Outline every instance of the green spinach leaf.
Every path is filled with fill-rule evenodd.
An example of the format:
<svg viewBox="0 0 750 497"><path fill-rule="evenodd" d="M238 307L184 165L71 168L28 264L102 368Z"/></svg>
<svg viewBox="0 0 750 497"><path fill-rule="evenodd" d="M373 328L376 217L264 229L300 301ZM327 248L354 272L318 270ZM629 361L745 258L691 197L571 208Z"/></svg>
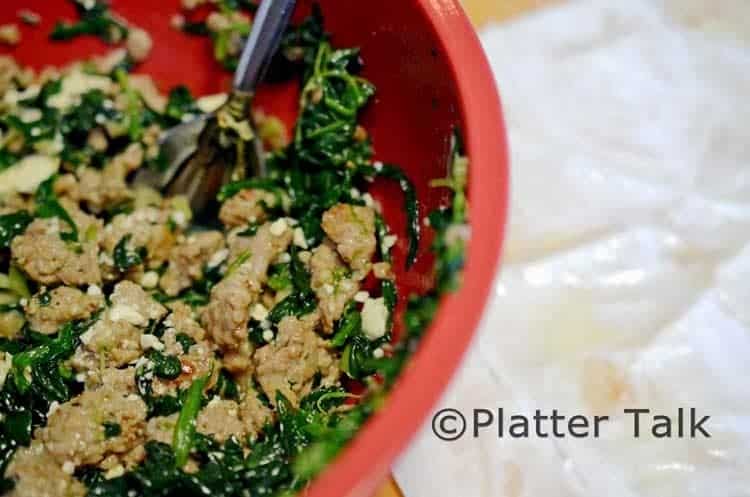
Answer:
<svg viewBox="0 0 750 497"><path fill-rule="evenodd" d="M118 43L127 37L128 29L124 24L112 16L107 2L99 0L88 2L75 0L74 2L80 18L76 23L58 22L49 37L55 41L66 41L84 35L95 36L108 43Z"/></svg>
<svg viewBox="0 0 750 497"><path fill-rule="evenodd" d="M42 183L38 188L35 196L36 204L36 216L40 218L58 218L67 224L70 228L70 232L62 232L60 236L66 241L71 242L77 242L79 239L78 228L71 216L60 203L54 189L54 185L57 179L57 175L54 175Z"/></svg>
<svg viewBox="0 0 750 497"><path fill-rule="evenodd" d="M33 221L33 217L26 211L20 211L13 213L0 216L0 249L5 249L9 248L11 242L15 237L23 234L28 226Z"/></svg>
<svg viewBox="0 0 750 497"><path fill-rule="evenodd" d="M130 244L132 238L132 234L126 234L116 245L113 254L113 258L115 263L115 267L121 272L126 272L130 269L143 263L147 254L144 246L136 249L131 249Z"/></svg>

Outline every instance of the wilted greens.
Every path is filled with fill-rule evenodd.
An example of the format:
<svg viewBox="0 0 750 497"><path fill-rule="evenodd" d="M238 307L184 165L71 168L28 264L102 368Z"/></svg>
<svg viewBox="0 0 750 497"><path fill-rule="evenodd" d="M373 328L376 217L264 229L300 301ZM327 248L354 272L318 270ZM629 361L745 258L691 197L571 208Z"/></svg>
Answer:
<svg viewBox="0 0 750 497"><path fill-rule="evenodd" d="M18 446L28 445L33 429L46 423L48 410L53 402L64 403L80 391L80 385L76 383L70 370L65 367L64 361L71 356L80 342L80 336L98 319L95 317L89 320L70 323L61 328L55 337L37 336L30 332L21 341L0 343L0 353L10 352L13 356L10 370L0 393L0 411L4 415L0 423L0 474L4 474L6 466ZM0 480L0 490L10 488L10 482Z"/></svg>
<svg viewBox="0 0 750 497"><path fill-rule="evenodd" d="M115 82L118 94L94 88L77 94L74 105L61 106L51 99L62 92L60 80L52 80L19 106L39 111L24 119L12 113L0 119L0 132L18 145L11 151L0 145L0 170L37 151L60 159L59 172L40 184L19 210L0 217L0 315L19 317L21 326L0 341L0 365L9 371L0 391L0 476L18 448L37 442L33 429L45 426L49 413L90 387L78 361L93 359L100 369L112 374L127 372L127 397L136 397L143 424L155 421L173 423L163 444L148 436L137 441L145 457L116 471L102 471L100 463L78 464L71 477L84 484L90 497L290 496L301 490L328 465L387 400L387 394L433 318L444 293L458 288L464 263L467 228L466 184L468 163L456 138L449 175L432 186L449 189L453 202L428 216L434 239L436 289L425 295L400 299L391 250L397 240L367 190L373 180L393 181L401 188L407 219L406 270L415 263L420 241L421 211L414 186L400 167L376 161L370 136L360 122L377 89L360 74L364 66L358 49L335 49L325 32L318 8L312 16L286 33L269 78L300 81L299 116L289 143L268 154L269 174L263 178L246 178L223 186L217 201L223 205L262 192L261 216L250 216L238 226L227 225L219 241L193 264L193 255L205 249L153 254L162 249L157 243L135 242L149 237L136 231L163 223L165 244L188 249L200 234L177 222L173 203L157 193L130 189L109 205L91 207L97 199L72 199L61 185L87 169L93 182L106 178L110 164L132 144L143 152L143 165L158 166L154 130L179 124L200 113L196 100L185 86L172 89L161 112L150 108L125 64L107 75L85 72L102 89ZM327 324L332 334L318 337L320 323L306 333L332 361L332 380L322 368L286 397L258 373L258 364L241 369L243 359L258 361L258 352L276 353L290 337L287 324L316 312L323 301L319 277L311 260L317 247L336 237L321 228L322 214L338 204L373 207L379 274L366 280L346 258L340 247L332 279L349 278L357 285L345 299L343 313ZM56 287L63 283L42 284L9 248L14 238L23 235L35 218L60 220L60 235L71 254L82 254L84 244L97 242L102 279L95 284L77 285L78 294L101 300L100 310L89 319L71 321L47 336L34 330L29 301L47 313L58 307ZM221 402L236 407L255 400L269 415L261 425L224 440L201 428L205 412ZM216 58L229 69L237 62L230 46L247 33L251 24L234 16L238 11L253 12L255 3L242 0L221 0L210 7L235 22L219 31L188 21L185 28L212 34ZM87 33L114 43L128 34L104 2L79 3L80 21L56 27L54 37L61 40ZM257 281L241 281L256 256L244 245L269 224L279 221L294 234ZM236 284L253 298L231 300L218 319L248 312L229 337L240 342L239 354L224 348L204 319L217 294ZM161 317L111 298L115 286L127 279L150 299L169 306ZM137 349L135 359L104 365L110 351L123 343L104 341L107 332L127 334L127 346ZM128 434L127 420L95 419L102 440L108 443ZM105 229L78 233L81 214L101 219ZM190 276L173 291L162 284L177 266L177 277ZM147 212L154 215L113 223L113 217ZM351 381L366 387L359 396L341 387ZM100 129L108 139L102 144L91 140L91 129ZM0 478L0 495L11 489L16 482ZM374 327L367 305L376 306L379 319ZM104 322L84 336L99 318ZM117 194L118 182L106 184Z"/></svg>
<svg viewBox="0 0 750 497"><path fill-rule="evenodd" d="M118 43L127 37L128 29L124 23L113 16L106 1L98 0L90 1L80 0L71 0L74 4L80 18L74 23L58 22L50 35L51 39L55 41L66 41L84 35L95 36L108 43Z"/></svg>
<svg viewBox="0 0 750 497"><path fill-rule="evenodd" d="M9 246L12 239L24 232L33 219L33 217L26 211L18 211L16 212L0 216L0 249L7 249Z"/></svg>

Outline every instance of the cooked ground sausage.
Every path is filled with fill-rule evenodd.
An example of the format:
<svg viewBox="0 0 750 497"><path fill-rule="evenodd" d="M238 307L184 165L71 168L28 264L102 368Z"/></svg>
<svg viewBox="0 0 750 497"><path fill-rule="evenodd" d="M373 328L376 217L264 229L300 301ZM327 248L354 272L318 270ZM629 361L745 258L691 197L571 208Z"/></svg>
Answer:
<svg viewBox="0 0 750 497"><path fill-rule="evenodd" d="M337 204L324 213L322 223L323 230L336 244L338 252L351 268L358 271L369 272L369 267L376 250L375 223L375 213L372 208L345 204Z"/></svg>
<svg viewBox="0 0 750 497"><path fill-rule="evenodd" d="M23 235L14 238L11 245L11 251L14 262L20 267L35 281L44 285L52 285L61 284L73 286L96 285L101 284L101 275L98 264L98 248L95 243L83 242L77 247L72 246L61 238L60 233L65 231L68 227L63 225L57 217L50 219L38 219L32 222Z"/></svg>
<svg viewBox="0 0 750 497"><path fill-rule="evenodd" d="M72 473L63 471L63 466L47 451L42 443L33 442L30 447L21 449L17 452L6 473L6 477L12 480L15 485L7 497L82 497L86 495L86 489L83 484L73 478ZM69 464L65 469L69 469Z"/></svg>
<svg viewBox="0 0 750 497"><path fill-rule="evenodd" d="M292 240L292 230L288 228L281 231L273 227L273 223L267 223L259 228L256 234L248 239L248 250L230 263L230 273L212 290L210 302L203 314L202 321L213 340L219 347L228 352L237 351L247 342L247 326L250 314L249 307L258 297L266 280L269 266L278 255L286 251ZM233 265L239 265L236 269Z"/></svg>
<svg viewBox="0 0 750 497"><path fill-rule="evenodd" d="M316 312L300 319L293 317L285 317L279 325L279 331L275 341L257 350L254 356L257 379L268 398L275 404L277 394L281 394L294 405L298 405L301 398L311 391L315 379L319 376L321 385L328 386L338 383L339 371L337 362L330 351L328 343L316 334L315 330L320 319Z"/></svg>
<svg viewBox="0 0 750 497"><path fill-rule="evenodd" d="M208 231L193 235L187 238L185 242L173 247L170 253L168 268L160 280L160 285L167 295L175 296L189 287L203 276L204 267L216 253L224 249L225 241L222 233L215 231Z"/></svg>
<svg viewBox="0 0 750 497"><path fill-rule="evenodd" d="M266 212L266 207L272 207L276 205L276 196L272 193L264 190L252 189L247 189L241 191L227 201L223 203L219 215L220 219L228 229L247 225L249 223L261 223L265 221L267 217Z"/></svg>
<svg viewBox="0 0 750 497"><path fill-rule="evenodd" d="M131 237L129 241L130 245L135 248L145 248L147 256L148 267L155 268L166 262L172 249L177 242L177 237L170 227L170 212L153 207L145 207L128 214L119 214L104 229L104 234L102 245L107 254L113 254L116 246L127 236Z"/></svg>
<svg viewBox="0 0 750 497"><path fill-rule="evenodd" d="M81 465L98 465L111 455L129 462L128 455L143 443L146 424L146 406L140 397L125 390L119 390L113 385L105 385L98 389L84 391L81 395L62 405L49 416L47 426L39 431L34 437L42 442L52 457L60 464L71 462L77 467ZM106 435L106 424L119 426L119 434L110 436Z"/></svg>
<svg viewBox="0 0 750 497"><path fill-rule="evenodd" d="M311 285L318 299L323 323L324 330L327 334L333 332L335 322L341 317L346 306L358 292L360 287L358 282L351 275L351 271L345 265L337 253L326 243L314 250L310 260L311 280Z"/></svg>
<svg viewBox="0 0 750 497"><path fill-rule="evenodd" d="M359 190L369 178L355 166L355 157L338 171L332 162L317 170L304 156L308 132L293 154L286 153L289 136L284 121L256 109L252 120L219 111L219 144L242 164L243 140L255 131L274 160L273 172L260 181L233 181L222 190L240 190L223 201L209 224L215 232L193 224L190 198L163 193L140 182L144 169L163 165L160 142L164 129L222 104L227 95L195 99L180 87L167 97L148 75L122 67L145 60L153 47L149 35L133 24L124 24L111 26L107 34L121 47L90 62L36 72L0 55L0 132L5 161L0 166L0 267L0 336L9 341L6 353L0 354L0 386L6 385L4 403L33 414L30 446L4 448L10 463L4 475L13 484L12 497L81 497L102 492L87 477L94 474L128 495L151 483L150 466L143 466L150 440L171 445L177 460L188 450L188 464L166 468L173 491L198 483L213 491L224 483L221 451L210 450L208 466L202 448L236 439L244 456L269 458L273 470L289 458L277 452L278 431L285 446L290 414L298 424L349 407L336 404L343 369L357 377L356 356L343 354L384 336L389 319L384 297L359 291L372 269L377 278L394 278L391 266L375 259L375 209L335 202L358 197L373 205ZM250 18L244 13L221 12L207 16L209 31L222 34L227 57L238 56ZM358 310L361 302L361 329L340 326L344 309ZM271 492L289 483L290 470L275 474ZM325 95L321 86L308 97L311 105L335 95ZM284 56L301 62L304 49L291 47ZM280 398L305 411L282 413ZM368 140L365 129L357 126L354 136L359 143ZM0 431L16 419L0 412ZM335 344L325 338L338 329L352 332L338 334ZM237 475L243 480L256 478L245 470ZM325 126L321 133L335 132L336 126ZM191 440L193 426L202 436ZM331 427L345 418L331 417ZM383 347L371 352L382 358Z"/></svg>
<svg viewBox="0 0 750 497"><path fill-rule="evenodd" d="M67 287L59 287L48 292L41 293L36 295L28 301L24 308L25 313L30 325L33 330L44 334L55 334L61 326L71 321L86 319L92 316L105 302L102 294L89 295L75 288Z"/></svg>

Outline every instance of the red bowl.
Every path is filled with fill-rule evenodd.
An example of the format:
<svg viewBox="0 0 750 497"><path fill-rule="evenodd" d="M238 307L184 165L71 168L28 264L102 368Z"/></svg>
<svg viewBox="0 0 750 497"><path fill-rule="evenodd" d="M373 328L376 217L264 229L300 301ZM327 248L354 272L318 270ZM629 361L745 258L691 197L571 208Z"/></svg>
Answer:
<svg viewBox="0 0 750 497"><path fill-rule="evenodd" d="M428 187L429 180L446 175L451 129L457 125L462 131L471 162L470 187L472 237L463 287L457 294L446 298L433 324L382 411L370 421L344 453L307 491L309 497L369 497L387 473L391 464L425 420L458 367L479 322L496 273L506 220L508 192L508 150L500 103L493 77L476 34L456 0L383 0L372 4L349 0L319 0L335 46L360 46L366 64L364 75L377 85L379 95L364 115L365 125L371 132L379 159L403 166L416 183L424 214L448 200L448 191ZM163 89L183 83L199 94L225 91L230 78L214 63L207 39L187 37L170 27L170 18L178 9L179 0L113 0L113 9L150 32L156 42L152 56L138 70L152 75ZM46 38L57 18L74 18L74 10L67 0L4 0L0 15L0 23L17 22L16 11L25 7L41 14L44 22L38 27L22 26L22 43L14 49L0 49L3 53L12 53L21 63L38 68L48 65L60 65L111 49L90 37L69 43L50 44ZM292 123L296 113L296 88L291 84L263 88L258 105ZM428 235L421 246L419 261L411 271L399 273L401 304L409 293L425 291L432 283ZM396 230L405 224L399 191L393 185L375 184L374 194L384 207L385 216ZM403 267L406 241L402 236L396 249L397 267ZM299 16L310 10L310 1L300 0Z"/></svg>

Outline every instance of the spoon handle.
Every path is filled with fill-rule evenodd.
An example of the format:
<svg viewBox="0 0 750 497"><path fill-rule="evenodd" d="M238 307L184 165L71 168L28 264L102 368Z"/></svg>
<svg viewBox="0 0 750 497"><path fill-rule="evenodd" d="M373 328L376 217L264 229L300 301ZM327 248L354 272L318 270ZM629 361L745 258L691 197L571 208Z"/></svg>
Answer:
<svg viewBox="0 0 750 497"><path fill-rule="evenodd" d="M269 66L277 50L295 7L296 0L263 0L255 16L251 32L240 58L234 81L234 90L242 92L253 93Z"/></svg>

